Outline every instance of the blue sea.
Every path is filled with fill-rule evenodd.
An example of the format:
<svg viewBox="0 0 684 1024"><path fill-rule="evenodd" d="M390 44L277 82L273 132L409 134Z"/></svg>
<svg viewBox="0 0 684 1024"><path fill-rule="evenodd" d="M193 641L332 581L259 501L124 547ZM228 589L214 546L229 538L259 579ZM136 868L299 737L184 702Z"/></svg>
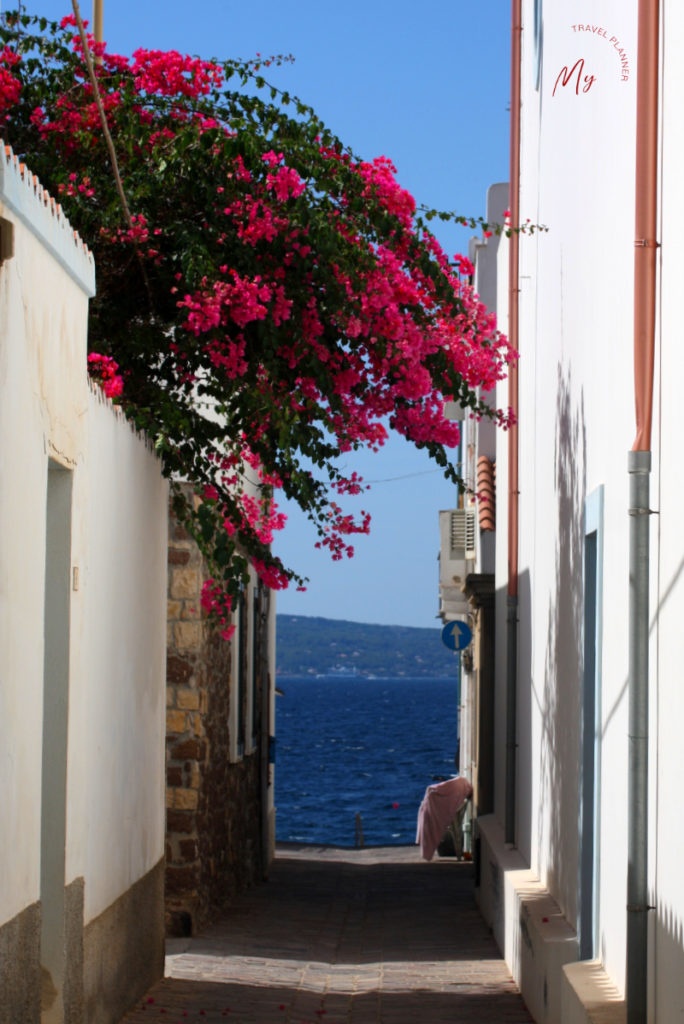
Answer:
<svg viewBox="0 0 684 1024"><path fill-rule="evenodd" d="M456 772L458 683L456 677L431 679L344 677L303 678L278 676L277 685L284 695L276 697L276 769L275 774L276 832L278 841L315 843L354 847L356 838L356 815L360 813L365 845L412 844L415 840L417 812L427 786Z"/></svg>

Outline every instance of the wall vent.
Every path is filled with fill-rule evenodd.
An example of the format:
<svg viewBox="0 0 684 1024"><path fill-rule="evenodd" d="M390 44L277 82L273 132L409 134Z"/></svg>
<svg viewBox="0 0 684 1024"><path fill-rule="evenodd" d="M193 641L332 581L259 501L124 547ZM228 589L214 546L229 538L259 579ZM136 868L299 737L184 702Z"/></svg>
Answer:
<svg viewBox="0 0 684 1024"><path fill-rule="evenodd" d="M476 556L476 509L457 509L450 512L450 553L452 559L459 559L474 560Z"/></svg>

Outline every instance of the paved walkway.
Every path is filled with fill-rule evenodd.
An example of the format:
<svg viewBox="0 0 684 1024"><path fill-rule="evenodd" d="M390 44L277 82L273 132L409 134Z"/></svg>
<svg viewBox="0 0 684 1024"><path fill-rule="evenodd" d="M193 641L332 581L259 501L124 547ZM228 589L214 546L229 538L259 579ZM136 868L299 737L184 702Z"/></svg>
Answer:
<svg viewBox="0 0 684 1024"><path fill-rule="evenodd" d="M515 1024L532 1021L475 905L472 894L472 866L445 859L423 862L416 847L388 847L359 850L279 844L269 880L236 900L218 921L196 938L169 941L165 977L125 1019L125 1024L149 1024L156 1019L168 1024L227 1024L461 1024Z"/></svg>

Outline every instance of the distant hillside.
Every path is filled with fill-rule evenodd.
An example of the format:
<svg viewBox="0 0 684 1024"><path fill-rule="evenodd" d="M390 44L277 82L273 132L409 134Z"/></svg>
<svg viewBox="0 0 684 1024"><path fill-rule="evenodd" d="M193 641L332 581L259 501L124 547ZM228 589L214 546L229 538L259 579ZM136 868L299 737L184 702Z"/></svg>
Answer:
<svg viewBox="0 0 684 1024"><path fill-rule="evenodd" d="M440 639L441 628L419 628L366 624L308 616L277 615L277 635L276 650L277 672L281 675L324 675L330 672L344 674L353 671L359 674L385 677L444 676L454 675L457 670L457 656L446 648Z"/></svg>

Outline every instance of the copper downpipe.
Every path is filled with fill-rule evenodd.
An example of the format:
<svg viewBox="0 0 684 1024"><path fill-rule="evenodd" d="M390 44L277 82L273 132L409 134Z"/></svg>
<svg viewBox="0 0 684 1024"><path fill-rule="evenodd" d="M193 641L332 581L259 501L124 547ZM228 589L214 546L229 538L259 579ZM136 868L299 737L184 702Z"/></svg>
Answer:
<svg viewBox="0 0 684 1024"><path fill-rule="evenodd" d="M632 451L648 451L651 446L653 392L657 243L658 105L659 69L659 0L640 0L639 12L637 73L636 158L635 233L634 361L636 433Z"/></svg>

